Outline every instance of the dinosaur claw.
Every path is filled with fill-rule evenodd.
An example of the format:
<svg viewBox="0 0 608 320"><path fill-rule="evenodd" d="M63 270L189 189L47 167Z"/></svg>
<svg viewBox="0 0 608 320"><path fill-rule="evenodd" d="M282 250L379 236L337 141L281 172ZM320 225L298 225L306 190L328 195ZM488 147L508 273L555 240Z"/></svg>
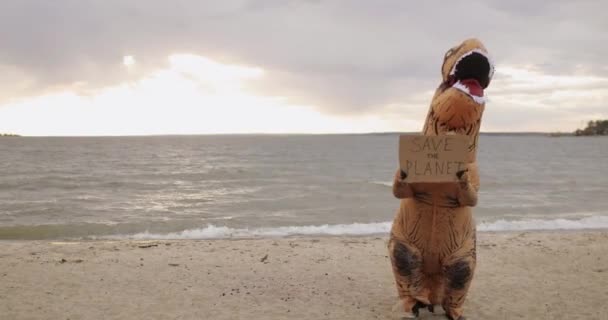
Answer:
<svg viewBox="0 0 608 320"><path fill-rule="evenodd" d="M411 188L408 183L405 179L407 177L407 173L401 169L397 169L394 176L393 181L392 191L394 196L399 199L403 199L412 197L412 192Z"/></svg>
<svg viewBox="0 0 608 320"><path fill-rule="evenodd" d="M429 306L424 303L419 301L417 301L415 305L412 308L412 312L417 318L419 315L419 310L422 308L426 308Z"/></svg>
<svg viewBox="0 0 608 320"><path fill-rule="evenodd" d="M468 169L463 169L465 170L461 170L456 173L456 174L458 178L458 179L462 179L462 177L464 174L464 173L468 172Z"/></svg>

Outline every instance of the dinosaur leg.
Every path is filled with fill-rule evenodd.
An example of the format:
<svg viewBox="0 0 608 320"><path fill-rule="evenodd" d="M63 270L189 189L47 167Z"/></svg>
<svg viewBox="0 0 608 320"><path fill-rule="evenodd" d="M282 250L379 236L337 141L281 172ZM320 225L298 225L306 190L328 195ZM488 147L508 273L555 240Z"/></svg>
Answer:
<svg viewBox="0 0 608 320"><path fill-rule="evenodd" d="M474 272L476 264L475 249L475 240L473 235L472 241L467 241L465 246L460 249L449 257L444 264L443 269L446 281L443 303L443 307L448 318L454 320L463 320L463 306Z"/></svg>
<svg viewBox="0 0 608 320"><path fill-rule="evenodd" d="M430 303L428 299L429 293L428 289L423 288L422 257L418 249L414 246L404 241L392 238L389 242L389 252L393 269L393 273L395 277L399 298L403 306L406 317L413 318L418 315L418 310L425 307Z"/></svg>

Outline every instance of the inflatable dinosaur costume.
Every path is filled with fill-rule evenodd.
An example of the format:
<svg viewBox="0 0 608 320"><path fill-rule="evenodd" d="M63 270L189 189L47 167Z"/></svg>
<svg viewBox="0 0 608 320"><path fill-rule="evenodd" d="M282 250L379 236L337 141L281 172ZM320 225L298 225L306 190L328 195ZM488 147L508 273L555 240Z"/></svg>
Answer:
<svg viewBox="0 0 608 320"><path fill-rule="evenodd" d="M416 318L420 308L434 309L434 305L442 305L449 319L463 319L463 304L472 279L476 263L476 231L471 208L476 205L479 180L476 158L479 128L485 103L483 90L489 85L493 72L493 66L482 43L475 39L468 39L458 46L447 51L441 70L443 78L433 97L423 130L424 135L460 134L470 136L467 169L457 173L459 183L416 183L408 184L405 180L407 173L397 169L393 185L393 194L402 201L393 223L389 243L389 250L398 293L406 318Z"/></svg>

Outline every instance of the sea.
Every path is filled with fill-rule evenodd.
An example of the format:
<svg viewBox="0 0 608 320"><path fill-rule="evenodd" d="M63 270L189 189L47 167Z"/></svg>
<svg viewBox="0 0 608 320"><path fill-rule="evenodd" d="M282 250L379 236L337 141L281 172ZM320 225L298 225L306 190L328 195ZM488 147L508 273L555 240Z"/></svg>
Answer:
<svg viewBox="0 0 608 320"><path fill-rule="evenodd" d="M0 240L66 239L200 239L278 237L305 235L387 235L399 204L391 192L392 177L397 167L398 134L355 134L351 135L224 135L113 137L0 137ZM479 202L474 211L478 231L550 230L597 229L608 228L608 137L552 137L544 135L481 135L478 156L481 179Z"/></svg>

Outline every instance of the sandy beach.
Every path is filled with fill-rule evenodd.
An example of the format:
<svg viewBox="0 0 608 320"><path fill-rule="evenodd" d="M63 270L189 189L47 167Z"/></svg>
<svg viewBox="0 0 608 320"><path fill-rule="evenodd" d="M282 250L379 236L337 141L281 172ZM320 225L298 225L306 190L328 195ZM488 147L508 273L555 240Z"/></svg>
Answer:
<svg viewBox="0 0 608 320"><path fill-rule="evenodd" d="M0 242L0 319L335 319L395 319L392 309L397 299L386 249L386 237L308 237L294 238L243 240L182 240L170 241ZM464 313L469 319L607 319L608 311L608 231L589 231L585 232L553 232L479 233L478 266ZM420 319L445 319L439 307L435 316L423 310Z"/></svg>

